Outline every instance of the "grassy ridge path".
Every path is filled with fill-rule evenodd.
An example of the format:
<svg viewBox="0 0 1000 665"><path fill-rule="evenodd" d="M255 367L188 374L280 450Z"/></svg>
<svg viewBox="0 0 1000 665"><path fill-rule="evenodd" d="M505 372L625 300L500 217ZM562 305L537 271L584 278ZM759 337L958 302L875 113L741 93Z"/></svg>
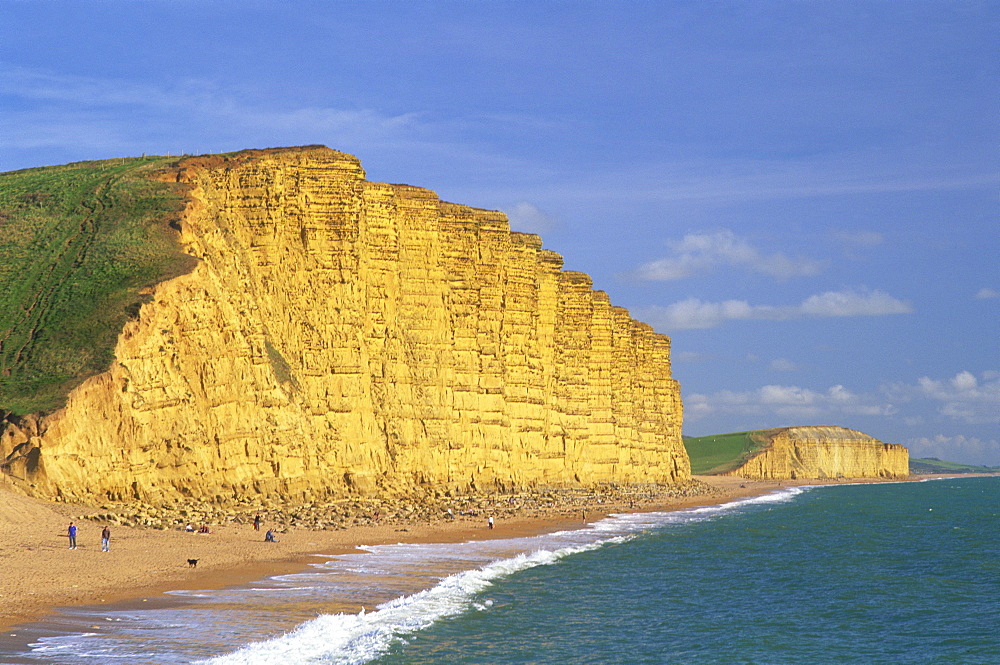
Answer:
<svg viewBox="0 0 1000 665"><path fill-rule="evenodd" d="M139 158L80 163L0 174L0 411L21 414L50 411L61 406L67 393L84 379L108 368L112 360L115 341L126 320L137 313L143 288L190 270L194 260L183 253L169 224L183 205L183 193L177 185L151 179L149 175L172 165L168 158Z"/></svg>
<svg viewBox="0 0 1000 665"><path fill-rule="evenodd" d="M15 331L29 330L23 335L24 342L12 355L12 365L18 365L22 363L33 342L37 339L37 333L40 326L45 325L46 315L52 311L52 301L61 282L72 274L73 269L82 266L88 247L93 243L97 227L97 215L106 208L101 198L107 191L110 185L108 181L100 182L95 192L93 202L84 201L80 204L87 210L74 234L62 241L60 251L49 263L48 269L43 271L29 288L35 289L27 297L27 306L24 310L24 316L0 336L0 353L5 343Z"/></svg>
<svg viewBox="0 0 1000 665"><path fill-rule="evenodd" d="M685 437L684 443L690 459L693 474L722 475L738 469L757 453L764 448L767 434L774 430L760 430L758 431L746 431L698 437Z"/></svg>

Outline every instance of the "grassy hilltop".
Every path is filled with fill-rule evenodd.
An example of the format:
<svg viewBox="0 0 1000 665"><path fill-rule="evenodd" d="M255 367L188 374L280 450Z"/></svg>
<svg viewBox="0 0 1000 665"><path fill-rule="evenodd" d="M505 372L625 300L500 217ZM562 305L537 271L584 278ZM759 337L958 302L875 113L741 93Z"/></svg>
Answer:
<svg viewBox="0 0 1000 665"><path fill-rule="evenodd" d="M766 434L772 430L762 430L760 431L748 431L699 437L684 437L684 443L691 461L692 474L701 475L718 475L732 471L740 467L754 454L764 447L767 438L761 434Z"/></svg>
<svg viewBox="0 0 1000 665"><path fill-rule="evenodd" d="M134 317L143 301L141 289L190 270L194 260L182 253L171 225L184 202L180 185L153 180L148 176L171 166L176 158L146 157L80 163L0 173L0 410L21 414L52 410L62 405L68 392L86 378L109 368L116 338L129 317Z"/></svg>

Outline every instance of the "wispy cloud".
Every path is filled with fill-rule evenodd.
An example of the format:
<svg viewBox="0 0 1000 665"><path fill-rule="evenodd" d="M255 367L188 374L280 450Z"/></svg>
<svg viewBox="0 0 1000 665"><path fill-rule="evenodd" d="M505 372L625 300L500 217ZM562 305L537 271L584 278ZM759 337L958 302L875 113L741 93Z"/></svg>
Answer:
<svg viewBox="0 0 1000 665"><path fill-rule="evenodd" d="M531 116L460 115L444 115L421 109L390 113L378 108L324 106L300 103L294 96L274 95L208 79L157 80L149 81L65 75L0 65L0 103L4 108L4 130L0 135L0 170L39 165L17 161L17 155L45 151L68 159L146 153L185 154L320 143L358 155L374 178L400 182L412 177L412 183L439 189L441 180L452 181L451 190L438 193L475 206L479 200L525 200L523 188L498 197L497 181L537 182L552 176L545 165L485 140L481 136L505 136L511 131L524 133L530 125Z"/></svg>
<svg viewBox="0 0 1000 665"><path fill-rule="evenodd" d="M799 257L793 259L781 253L763 254L744 239L738 237L728 229L716 233L706 234L689 234L679 241L667 241L672 253L668 256L645 264L634 273L638 279L646 281L664 281L677 280L708 272L721 267L737 267L771 276L777 279L817 275L825 266L825 262Z"/></svg>
<svg viewBox="0 0 1000 665"><path fill-rule="evenodd" d="M245 125L254 126L260 129L297 132L309 131L317 134L344 133L358 134L362 133L373 136L385 136L401 132L411 132L418 129L420 122L420 113L408 113L391 116L382 115L370 109L339 109L324 107L310 107L281 110L245 107L231 110L227 114L240 117Z"/></svg>
<svg viewBox="0 0 1000 665"><path fill-rule="evenodd" d="M526 183L518 190L523 197L527 191L533 200L563 200L609 206L621 201L734 203L779 200L795 200L836 196L925 191L941 191L995 188L997 184L996 172L986 160L966 159L969 155L947 156L924 154L922 146L908 150L898 148L888 152L882 149L849 153L822 153L810 157L775 160L692 157L671 162L632 162L625 168L606 168L595 174L566 169L560 171L571 174L571 180L552 177L542 182ZM853 240L856 246L865 237L858 235Z"/></svg>
<svg viewBox="0 0 1000 665"><path fill-rule="evenodd" d="M694 351L676 351L671 354L672 361L676 363L700 363L707 362L713 359L712 355Z"/></svg>
<svg viewBox="0 0 1000 665"><path fill-rule="evenodd" d="M512 229L518 231L529 233L543 234L557 227L559 223L555 217L547 214L531 203L525 202L519 202L511 209L503 211L507 214Z"/></svg>
<svg viewBox="0 0 1000 665"><path fill-rule="evenodd" d="M787 372L793 372L799 370L798 365L790 360L783 358L779 358L771 361L769 364L770 369L774 371Z"/></svg>
<svg viewBox="0 0 1000 665"><path fill-rule="evenodd" d="M918 437L907 440L904 444L909 450L911 457L932 457L943 460L962 460L968 463L995 466L1000 464L1000 439L983 439L963 435L951 436L938 434L931 437Z"/></svg>
<svg viewBox="0 0 1000 665"><path fill-rule="evenodd" d="M813 317L841 317L874 316L909 313L913 311L912 306L879 290L860 289L828 292L811 296L796 306L752 305L744 300L731 300L719 302L706 302L696 298L691 298L665 306L655 306L635 310L639 318L664 331L713 328L732 320L768 320L777 321Z"/></svg>
<svg viewBox="0 0 1000 665"><path fill-rule="evenodd" d="M195 103L200 105L217 99L218 94L215 86L204 80L187 79L168 86L156 86L145 83L124 80L53 74L46 72L15 67L0 69L0 93L6 97L37 102L50 105L67 104L80 108L133 106L152 107L173 107Z"/></svg>
<svg viewBox="0 0 1000 665"><path fill-rule="evenodd" d="M951 420L967 424L1000 424L1000 375L996 372L984 372L978 377L971 372L963 370L949 379L933 379L926 376L919 378L915 384L896 383L885 386L882 390L896 402L929 402L936 405L935 409L941 415Z"/></svg>
<svg viewBox="0 0 1000 665"><path fill-rule="evenodd" d="M984 287L977 292L974 297L977 299L989 299L1000 298L1000 292L994 289Z"/></svg>
<svg viewBox="0 0 1000 665"><path fill-rule="evenodd" d="M835 238L846 247L865 249L875 247L884 243L884 237L881 233L870 231L849 232L845 231L841 231L834 234Z"/></svg>
<svg viewBox="0 0 1000 665"><path fill-rule="evenodd" d="M766 385L757 389L743 392L722 391L711 394L695 394L684 396L685 418L694 421L711 416L772 416L787 422L802 422L819 418L835 418L843 416L886 416L895 413L893 405L877 397L856 394L841 385L835 385L821 392L798 386Z"/></svg>
<svg viewBox="0 0 1000 665"><path fill-rule="evenodd" d="M644 188L638 186L634 193L645 198L668 201L683 200L718 200L725 201L814 198L834 195L963 189L997 185L996 173L985 164L969 166L956 159L952 162L934 162L921 153L898 150L891 154L866 152L818 155L812 158L775 161L755 160L708 163L689 162L683 164L659 166L663 174L656 183ZM650 165L647 172L656 172L658 166Z"/></svg>
<svg viewBox="0 0 1000 665"><path fill-rule="evenodd" d="M833 234L835 241L839 243L843 256L851 260L862 260L868 251L885 243L883 234L873 231L857 231L853 232L843 231L838 231Z"/></svg>
<svg viewBox="0 0 1000 665"><path fill-rule="evenodd" d="M10 67L0 70L0 95L10 109L5 118L9 131L0 134L0 146L9 149L30 149L45 147L161 150L166 135L172 144L182 140L197 150L201 145L210 150L235 142L241 147L262 147L305 143L328 142L334 147L358 145L412 147L432 145L439 150L449 142L426 138L429 134L445 136L440 123L430 123L418 112L385 114L373 109L302 106L201 79L187 79L155 84L138 81L62 75Z"/></svg>

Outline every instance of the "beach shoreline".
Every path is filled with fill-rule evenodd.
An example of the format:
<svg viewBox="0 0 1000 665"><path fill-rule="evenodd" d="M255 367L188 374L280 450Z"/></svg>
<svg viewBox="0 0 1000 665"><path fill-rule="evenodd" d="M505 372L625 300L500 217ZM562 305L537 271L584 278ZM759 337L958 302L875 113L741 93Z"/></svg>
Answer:
<svg viewBox="0 0 1000 665"><path fill-rule="evenodd" d="M700 506L722 504L795 486L844 484L866 482L899 482L906 479L773 480L757 481L733 477L713 476L696 478L709 488L704 494L664 498L640 505L602 503L516 511L497 515L494 528L488 528L487 514L463 515L421 523L361 525L331 530L315 530L264 523L259 531L244 523L216 525L209 534L112 525L110 552L102 552L100 534L105 524L78 518L89 507L36 500L0 488L0 630L9 633L17 626L41 620L64 607L156 602L172 591L216 589L247 584L268 577L300 571L321 557L355 552L359 546L393 543L448 543L529 536L576 528L615 513L684 510ZM70 550L66 530L71 519L78 525L78 549ZM280 526L277 543L263 542L266 529ZM950 477L943 476L911 476L908 480ZM187 559L198 559L197 566L190 566Z"/></svg>

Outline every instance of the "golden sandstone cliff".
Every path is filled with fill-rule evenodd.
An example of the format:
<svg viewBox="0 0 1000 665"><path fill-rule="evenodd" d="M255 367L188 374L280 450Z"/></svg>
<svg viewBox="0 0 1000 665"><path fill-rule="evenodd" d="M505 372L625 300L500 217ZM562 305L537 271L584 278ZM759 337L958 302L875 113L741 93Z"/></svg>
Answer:
<svg viewBox="0 0 1000 665"><path fill-rule="evenodd" d="M902 445L884 443L862 432L841 427L821 426L783 428L761 432L767 439L765 448L739 468L729 474L751 479L820 479L844 477L853 478L900 478L909 476L908 450Z"/></svg>
<svg viewBox="0 0 1000 665"><path fill-rule="evenodd" d="M162 283L119 338L114 367L75 389L65 408L40 422L28 419L6 430L0 452L23 451L17 468L34 492L70 500L104 498L150 502L188 496L227 502L254 495L298 501L360 494L405 495L423 488L458 491L587 485L599 482L674 482L691 476L681 437L682 413L678 383L671 377L669 340L610 303L585 274L561 270L561 256L542 248L538 236L511 232L503 214L442 202L433 192L415 187L368 182L357 158L325 148L310 147L185 160L176 178L190 186L190 201L182 223L181 241L200 262L191 274Z"/></svg>

